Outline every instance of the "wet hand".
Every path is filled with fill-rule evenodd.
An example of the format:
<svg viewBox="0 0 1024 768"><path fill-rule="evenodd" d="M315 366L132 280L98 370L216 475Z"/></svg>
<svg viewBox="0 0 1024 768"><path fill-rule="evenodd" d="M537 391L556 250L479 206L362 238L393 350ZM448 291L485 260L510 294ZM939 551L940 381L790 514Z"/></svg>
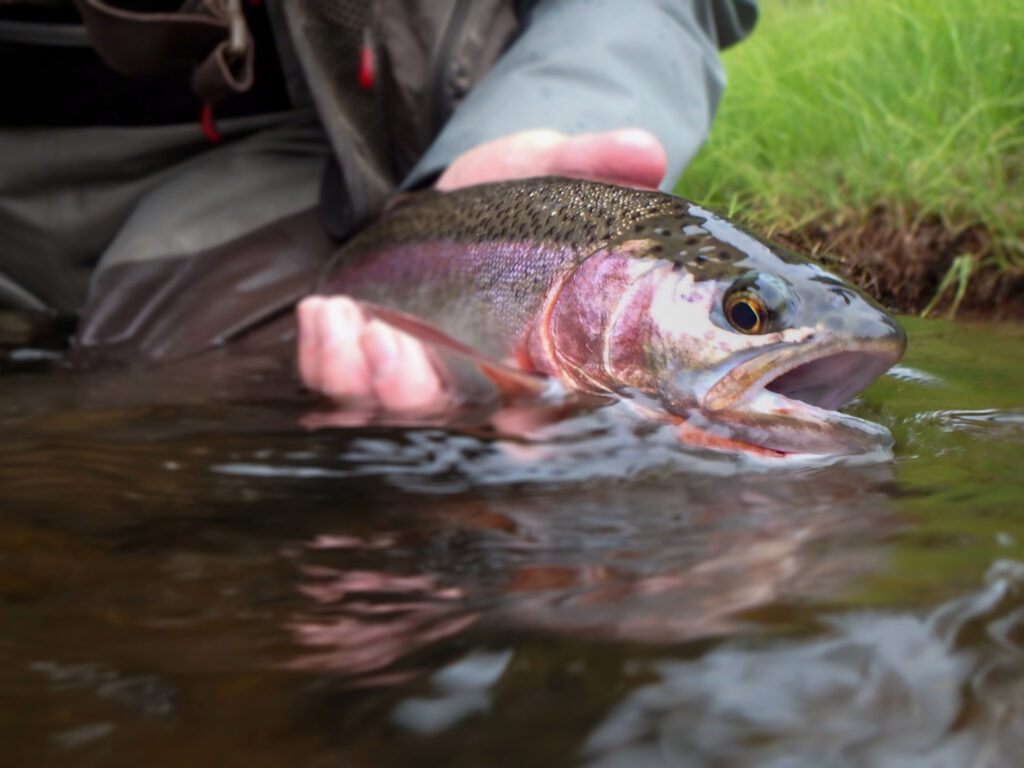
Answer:
<svg viewBox="0 0 1024 768"><path fill-rule="evenodd" d="M624 128L603 132L569 136L553 130L541 129L526 131L492 140L464 153L454 160L439 178L436 185L438 189L449 190L481 183L549 175L567 176L628 186L654 189L662 182L667 168L667 155L660 141L650 131L634 128Z"/></svg>
<svg viewBox="0 0 1024 768"><path fill-rule="evenodd" d="M311 295L298 305L298 367L303 382L307 388L348 406L361 409L379 409L396 414L430 414L443 409L447 402L439 373L431 362L423 345L408 335L378 320L368 320L356 302L345 296L324 297Z"/></svg>

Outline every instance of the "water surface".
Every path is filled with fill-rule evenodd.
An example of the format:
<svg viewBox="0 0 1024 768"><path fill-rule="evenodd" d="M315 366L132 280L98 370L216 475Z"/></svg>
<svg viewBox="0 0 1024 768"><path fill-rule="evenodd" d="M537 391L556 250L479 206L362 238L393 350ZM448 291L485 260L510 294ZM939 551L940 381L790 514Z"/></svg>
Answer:
<svg viewBox="0 0 1024 768"><path fill-rule="evenodd" d="M76 377L22 351L0 374L0 736L5 765L455 765L737 766L1008 765L1024 750L1024 329L909 320L909 355L850 408L891 428L896 439L895 459L864 464L765 471L708 456L680 455L660 435L614 417L564 424L541 444L492 442L433 429L304 430L296 424L310 404L265 371L251 371L244 391L214 386L216 366L183 372Z"/></svg>

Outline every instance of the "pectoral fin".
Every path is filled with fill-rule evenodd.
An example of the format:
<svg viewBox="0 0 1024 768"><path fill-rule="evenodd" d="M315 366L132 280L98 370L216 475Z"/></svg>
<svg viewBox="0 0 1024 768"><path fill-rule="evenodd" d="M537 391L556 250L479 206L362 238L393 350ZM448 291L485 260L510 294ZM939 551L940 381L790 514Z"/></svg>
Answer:
<svg viewBox="0 0 1024 768"><path fill-rule="evenodd" d="M561 382L525 371L487 356L452 338L442 330L419 318L375 303L355 300L364 321L384 323L391 331L401 332L422 345L427 355L426 363L433 366L442 382L443 396L429 407L410 409L383 407L378 403L371 403L368 408L356 399L330 411L316 411L306 415L302 421L308 428L343 427L370 424L397 426L437 426L483 432L486 436L526 437L543 425L559 420L577 409L595 407L607 403L607 397L584 395L574 390L567 390Z"/></svg>
<svg viewBox="0 0 1024 768"><path fill-rule="evenodd" d="M486 400L507 401L551 396L558 386L551 379L526 372L486 356L447 335L435 326L421 319L394 309L370 302L358 301L367 318L379 320L423 343L435 357L441 371L460 400L475 402Z"/></svg>

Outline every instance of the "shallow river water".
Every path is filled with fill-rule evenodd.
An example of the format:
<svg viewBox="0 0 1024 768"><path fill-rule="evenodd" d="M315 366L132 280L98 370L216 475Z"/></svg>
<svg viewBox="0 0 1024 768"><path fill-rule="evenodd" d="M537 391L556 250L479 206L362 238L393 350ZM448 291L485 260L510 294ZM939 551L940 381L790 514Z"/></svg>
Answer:
<svg viewBox="0 0 1024 768"><path fill-rule="evenodd" d="M0 377L0 764L15 766L286 766L511 765L670 766L1014 766L1024 751L1024 329L907 320L911 348L902 363L849 408L892 429L896 458L856 465L769 470L676 451L660 436L614 418L563 424L539 444L499 444L434 430L305 430L295 425L305 405L288 396L215 397L197 405L158 401L159 375L145 382L49 372L22 353Z"/></svg>

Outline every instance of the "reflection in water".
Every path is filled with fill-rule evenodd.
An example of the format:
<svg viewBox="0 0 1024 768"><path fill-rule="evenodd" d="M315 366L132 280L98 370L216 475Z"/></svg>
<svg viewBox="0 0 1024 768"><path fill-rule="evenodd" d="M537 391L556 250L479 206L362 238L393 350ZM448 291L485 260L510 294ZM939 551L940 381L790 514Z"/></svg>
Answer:
<svg viewBox="0 0 1024 768"><path fill-rule="evenodd" d="M946 430L959 430L987 439L1007 439L1019 442L1024 441L1024 408L1000 410L996 409L962 410L939 411L927 414L922 414L922 418L937 420Z"/></svg>
<svg viewBox="0 0 1024 768"><path fill-rule="evenodd" d="M43 675L49 682L53 690L60 691L84 689L93 691L98 698L119 703L129 708L147 715L160 715L169 713L173 708L172 704L176 690L173 686L153 675L125 677L107 665L91 663L63 664L47 661L40 661L29 665L30 669Z"/></svg>
<svg viewBox="0 0 1024 768"><path fill-rule="evenodd" d="M1024 739L1024 563L1002 561L989 570L986 589L943 605L925 619L899 614L842 614L831 619L827 638L750 648L731 643L691 662L668 661L655 665L660 681L633 690L588 737L583 751L591 766L721 765L854 766L868 765L1003 766L1018 764Z"/></svg>
<svg viewBox="0 0 1024 768"><path fill-rule="evenodd" d="M504 674L513 655L512 650L497 652L472 651L466 656L440 670L431 676L432 696L406 698L392 711L391 720L396 726L415 733L425 735L439 733L471 715L488 709L493 699L489 690Z"/></svg>
<svg viewBox="0 0 1024 768"><path fill-rule="evenodd" d="M431 562L432 573L403 574L344 569L356 550L379 550L382 541L323 536L290 551L305 578L301 591L315 601L315 610L297 615L292 624L298 641L317 650L294 661L292 666L328 669L347 674L374 671L394 662L401 654L461 631L475 621L645 642L665 642L720 635L772 619L770 612L755 618L745 615L772 603L826 595L884 562L879 542L899 528L885 498L893 473L887 465L734 479L725 488L717 478L605 488L596 493L567 491L539 505L535 498L449 501L434 524L442 531L440 539L425 544L452 553L449 537L458 536L458 558ZM397 532L383 538L392 552L410 546Z"/></svg>
<svg viewBox="0 0 1024 768"><path fill-rule="evenodd" d="M526 437L492 439L428 428L400 431L380 428L370 437L357 430L350 434L342 449L321 464L310 465L308 454L275 454L260 462L231 462L212 466L213 470L230 476L347 479L377 476L404 490L427 493L446 493L497 486L580 484L670 477L677 481L683 476L729 476L785 470L818 469L831 464L850 466L885 464L891 456L888 448L857 456L791 456L784 459L766 459L744 454L731 455L691 446L682 447L671 426L652 422L626 403L617 403L589 412L585 412L539 428Z"/></svg>
<svg viewBox="0 0 1024 768"><path fill-rule="evenodd" d="M295 669L325 669L350 675L376 670L393 663L412 650L460 632L475 621L476 614L466 612L459 588L441 586L435 576L399 576L382 573L350 571L343 572L324 567L309 566L302 569L309 582L300 587L301 592L314 600L319 610L315 615L298 616L291 625L298 643L325 650L317 655L305 655L289 665Z"/></svg>
<svg viewBox="0 0 1024 768"><path fill-rule="evenodd" d="M897 439L895 462L771 471L672 449L664 434L608 408L599 418L563 421L542 441L499 441L433 429L305 432L294 425L309 404L274 392L261 372L243 398L221 391L209 402L209 379L187 379L186 391L206 396L175 401L175 381L157 378L90 380L20 368L0 376L0 759L10 765L201 765L216 761L260 765L718 765L1013 764L1021 748L1024 590L1016 561L1024 561L1022 375L1020 337L929 323L912 324L908 364L867 392L853 410L890 428Z"/></svg>

